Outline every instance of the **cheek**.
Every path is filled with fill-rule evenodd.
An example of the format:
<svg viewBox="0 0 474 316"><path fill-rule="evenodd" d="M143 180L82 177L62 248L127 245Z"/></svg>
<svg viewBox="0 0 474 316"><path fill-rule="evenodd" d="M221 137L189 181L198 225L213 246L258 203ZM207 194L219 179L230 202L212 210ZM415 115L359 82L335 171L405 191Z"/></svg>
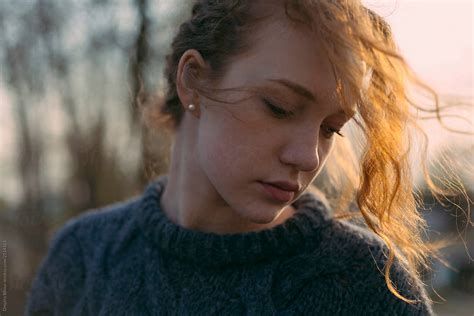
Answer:
<svg viewBox="0 0 474 316"><path fill-rule="evenodd" d="M273 154L272 149L271 137L267 137L265 133L262 133L261 127L257 130L251 127L247 124L243 124L230 120L218 125L207 125L199 132L198 149L200 162L208 175L214 178L219 177L224 177L237 179L251 175L259 175L264 167L269 164Z"/></svg>
<svg viewBox="0 0 474 316"><path fill-rule="evenodd" d="M204 169L208 172L215 172L212 170L217 169L216 171L217 173L221 168L224 173L228 168L228 155L230 154L226 147L228 140L225 139L225 136L216 129L201 129L199 132L197 145L198 157L199 160Z"/></svg>
<svg viewBox="0 0 474 316"><path fill-rule="evenodd" d="M222 121L218 124L210 124L210 122L205 122L199 130L197 148L198 154L198 158L202 167L207 174L212 177L222 177L224 178L235 177L235 169L239 167L238 165L242 156L242 150L240 145L241 141L239 138L239 134L234 132L235 128L226 121Z"/></svg>

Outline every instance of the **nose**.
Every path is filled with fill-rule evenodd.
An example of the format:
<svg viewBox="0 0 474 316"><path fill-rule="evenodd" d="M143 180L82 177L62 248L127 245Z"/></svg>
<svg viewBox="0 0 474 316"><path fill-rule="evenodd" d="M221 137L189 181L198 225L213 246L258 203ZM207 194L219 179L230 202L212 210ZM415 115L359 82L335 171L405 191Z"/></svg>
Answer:
<svg viewBox="0 0 474 316"><path fill-rule="evenodd" d="M294 134L290 139L286 146L283 149L280 156L280 161L285 164L292 165L299 170L305 172L313 172L317 170L320 164L320 159L318 151L319 139L318 137L319 129L317 129L317 133L312 132L307 128L304 132L298 135Z"/></svg>

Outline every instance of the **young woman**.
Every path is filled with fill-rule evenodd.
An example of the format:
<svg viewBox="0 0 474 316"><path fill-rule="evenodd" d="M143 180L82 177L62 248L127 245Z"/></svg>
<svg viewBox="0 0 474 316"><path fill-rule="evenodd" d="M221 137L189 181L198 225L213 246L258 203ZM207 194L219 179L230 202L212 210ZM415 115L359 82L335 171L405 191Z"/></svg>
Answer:
<svg viewBox="0 0 474 316"><path fill-rule="evenodd" d="M170 171L152 182L140 197L83 215L68 222L57 234L32 286L26 315L354 315L432 315L431 303L420 279L419 268L434 251L420 237L425 224L416 209L408 158L409 146L408 127L416 126L404 88L407 79L414 78L396 50L388 25L378 16L355 0L284 1L226 0L198 0L192 10L192 16L182 24L174 40L166 71L169 86L159 121L169 123L174 133ZM323 168L327 198L311 184ZM344 220L351 214L360 214L366 227ZM358 155L351 153L350 148L360 149ZM342 128L353 135L342 135Z"/></svg>

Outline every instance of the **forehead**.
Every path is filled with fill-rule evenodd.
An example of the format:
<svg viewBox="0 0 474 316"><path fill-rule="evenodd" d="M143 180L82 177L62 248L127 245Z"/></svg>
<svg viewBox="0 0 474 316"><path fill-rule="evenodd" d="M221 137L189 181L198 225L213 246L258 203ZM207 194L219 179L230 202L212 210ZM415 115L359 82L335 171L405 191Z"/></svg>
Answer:
<svg viewBox="0 0 474 316"><path fill-rule="evenodd" d="M249 39L250 45L247 51L232 58L228 66L227 73L223 83L224 87L247 86L255 86L272 79L282 79L294 82L312 92L321 103L334 106L335 102L340 103L336 93L337 83L332 66L317 35L304 27L293 24L284 17L271 18L265 23L258 24ZM350 96L346 95L348 102L352 104Z"/></svg>

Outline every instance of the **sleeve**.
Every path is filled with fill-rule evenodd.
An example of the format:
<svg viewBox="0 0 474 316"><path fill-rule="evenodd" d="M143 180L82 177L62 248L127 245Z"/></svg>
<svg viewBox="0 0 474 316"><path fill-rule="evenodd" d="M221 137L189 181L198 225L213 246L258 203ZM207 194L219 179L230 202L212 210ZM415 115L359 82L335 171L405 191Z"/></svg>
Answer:
<svg viewBox="0 0 474 316"><path fill-rule="evenodd" d="M24 315L72 315L72 312L80 297L84 282L84 274L83 253L75 234L75 230L77 226L74 221L70 221L55 234L53 238L45 258L42 262L34 279L29 293L28 294L26 307Z"/></svg>

